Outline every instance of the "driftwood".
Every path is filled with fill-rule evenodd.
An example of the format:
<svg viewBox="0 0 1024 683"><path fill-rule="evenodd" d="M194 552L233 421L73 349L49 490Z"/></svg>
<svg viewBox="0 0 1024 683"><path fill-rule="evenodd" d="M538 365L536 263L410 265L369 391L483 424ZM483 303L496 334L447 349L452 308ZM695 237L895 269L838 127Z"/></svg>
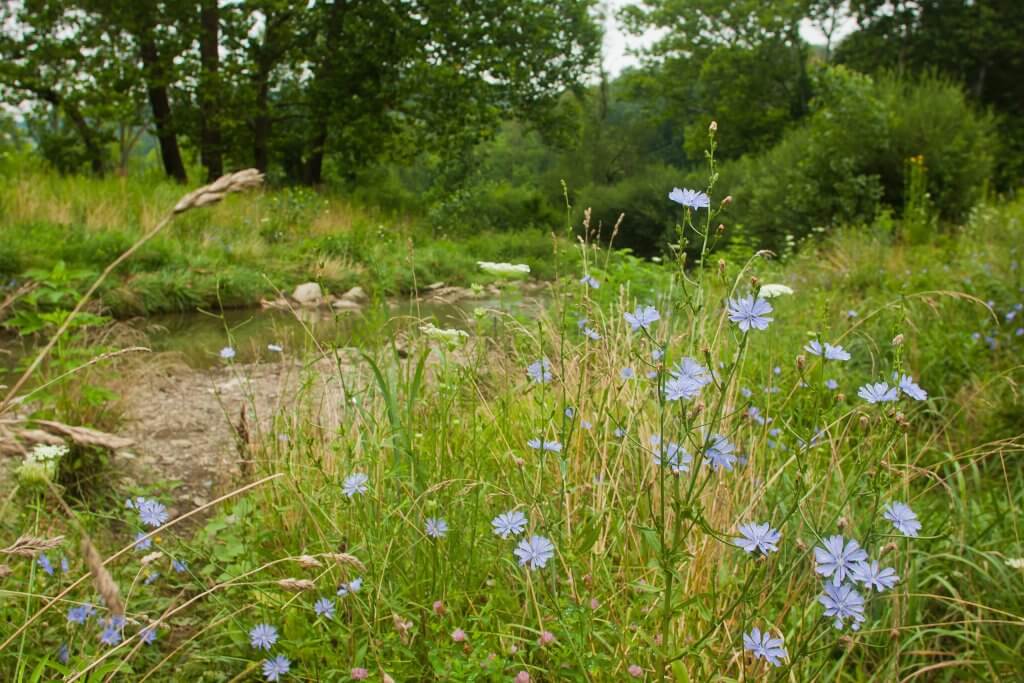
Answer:
<svg viewBox="0 0 1024 683"><path fill-rule="evenodd" d="M17 427L12 425L29 421L15 418L0 423L0 454L23 454L36 445L59 445L69 440L77 445L115 450L132 446L134 440L85 427L73 426L50 420L31 420L31 426Z"/></svg>

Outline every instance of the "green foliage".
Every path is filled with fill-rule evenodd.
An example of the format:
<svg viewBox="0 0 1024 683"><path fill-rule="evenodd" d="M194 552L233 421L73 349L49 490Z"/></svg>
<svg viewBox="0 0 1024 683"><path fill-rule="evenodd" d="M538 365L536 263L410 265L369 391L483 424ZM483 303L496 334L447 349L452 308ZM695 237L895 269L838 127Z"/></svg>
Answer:
<svg viewBox="0 0 1024 683"><path fill-rule="evenodd" d="M592 227L599 227L602 239L610 239L613 228L620 216L624 216L614 244L646 254L662 250L673 237L673 227L679 218L678 205L668 202L667 195L671 189L685 182L677 169L664 165L651 165L612 185L589 185L580 190L576 198L576 207L592 208ZM576 217L580 218L581 210L577 210Z"/></svg>
<svg viewBox="0 0 1024 683"><path fill-rule="evenodd" d="M722 191L733 195L736 201L729 218L764 246L779 247L788 233L801 238L815 228L844 223L870 223L882 206L903 209L909 158L921 155L928 166L927 189L931 202L940 217L953 221L962 219L970 207L982 197L994 163L994 132L991 118L974 111L957 87L935 77L911 83L889 75L876 80L839 67L820 72L813 112L806 121L786 134L780 143L766 153L722 167Z"/></svg>

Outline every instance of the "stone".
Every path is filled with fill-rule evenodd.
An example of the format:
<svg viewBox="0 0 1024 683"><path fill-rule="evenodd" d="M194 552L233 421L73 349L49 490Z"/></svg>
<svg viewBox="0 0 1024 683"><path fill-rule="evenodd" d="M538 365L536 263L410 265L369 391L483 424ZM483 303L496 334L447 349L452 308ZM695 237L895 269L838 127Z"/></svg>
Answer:
<svg viewBox="0 0 1024 683"><path fill-rule="evenodd" d="M367 303L369 299L364 290L359 286L355 286L347 291L341 296L341 300L363 305Z"/></svg>
<svg viewBox="0 0 1024 683"><path fill-rule="evenodd" d="M342 298L335 300L332 304L332 308L336 311L351 311L355 312L361 310L361 305L353 301Z"/></svg>
<svg viewBox="0 0 1024 683"><path fill-rule="evenodd" d="M323 301L323 293L320 285L314 282L309 282L298 285L292 293L292 298L301 305L308 306L319 306Z"/></svg>

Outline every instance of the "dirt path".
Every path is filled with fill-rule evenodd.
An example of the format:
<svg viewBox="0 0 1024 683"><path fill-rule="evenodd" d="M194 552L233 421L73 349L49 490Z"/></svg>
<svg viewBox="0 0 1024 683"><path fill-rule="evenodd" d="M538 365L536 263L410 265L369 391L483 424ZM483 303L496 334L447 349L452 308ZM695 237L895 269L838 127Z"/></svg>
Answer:
<svg viewBox="0 0 1024 683"><path fill-rule="evenodd" d="M115 462L125 475L121 485L178 483L173 492L175 515L187 512L230 490L243 474L243 440L265 434L272 428L273 416L312 396L341 399L341 390L334 378L338 369L330 362L322 361L313 368L314 385L312 389L304 380L310 377L309 369L297 361L283 360L275 363L239 364L205 370L191 370L180 365L143 378L132 386L123 398L127 410L123 426L117 433L135 440L134 447L116 452Z"/></svg>

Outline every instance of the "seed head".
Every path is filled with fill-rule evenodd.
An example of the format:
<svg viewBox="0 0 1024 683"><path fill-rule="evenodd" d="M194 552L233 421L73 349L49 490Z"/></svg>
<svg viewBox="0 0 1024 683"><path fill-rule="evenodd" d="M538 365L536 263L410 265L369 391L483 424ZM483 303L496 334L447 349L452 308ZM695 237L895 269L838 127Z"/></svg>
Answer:
<svg viewBox="0 0 1024 683"><path fill-rule="evenodd" d="M94 586L112 615L118 617L124 617L124 608L118 588L112 577L103 564L102 558L88 538L82 538L82 550L85 563L92 577Z"/></svg>
<svg viewBox="0 0 1024 683"><path fill-rule="evenodd" d="M0 550L0 554L4 554L25 557L34 557L42 552L54 549L63 541L64 536L59 536L48 539L40 537L35 537L24 535L18 538L11 546Z"/></svg>
<svg viewBox="0 0 1024 683"><path fill-rule="evenodd" d="M311 555L302 555L296 558L297 563L303 568L308 569L316 568L321 566L321 562Z"/></svg>
<svg viewBox="0 0 1024 683"><path fill-rule="evenodd" d="M293 592L301 592L314 589L316 585L314 581L307 579L286 578L277 581L278 586L285 590Z"/></svg>
<svg viewBox="0 0 1024 683"><path fill-rule="evenodd" d="M225 175L212 183L199 188L185 195L174 208L173 213L179 214L194 208L198 208L218 203L228 194L239 192L262 185L264 177L257 169L246 169L234 173Z"/></svg>

